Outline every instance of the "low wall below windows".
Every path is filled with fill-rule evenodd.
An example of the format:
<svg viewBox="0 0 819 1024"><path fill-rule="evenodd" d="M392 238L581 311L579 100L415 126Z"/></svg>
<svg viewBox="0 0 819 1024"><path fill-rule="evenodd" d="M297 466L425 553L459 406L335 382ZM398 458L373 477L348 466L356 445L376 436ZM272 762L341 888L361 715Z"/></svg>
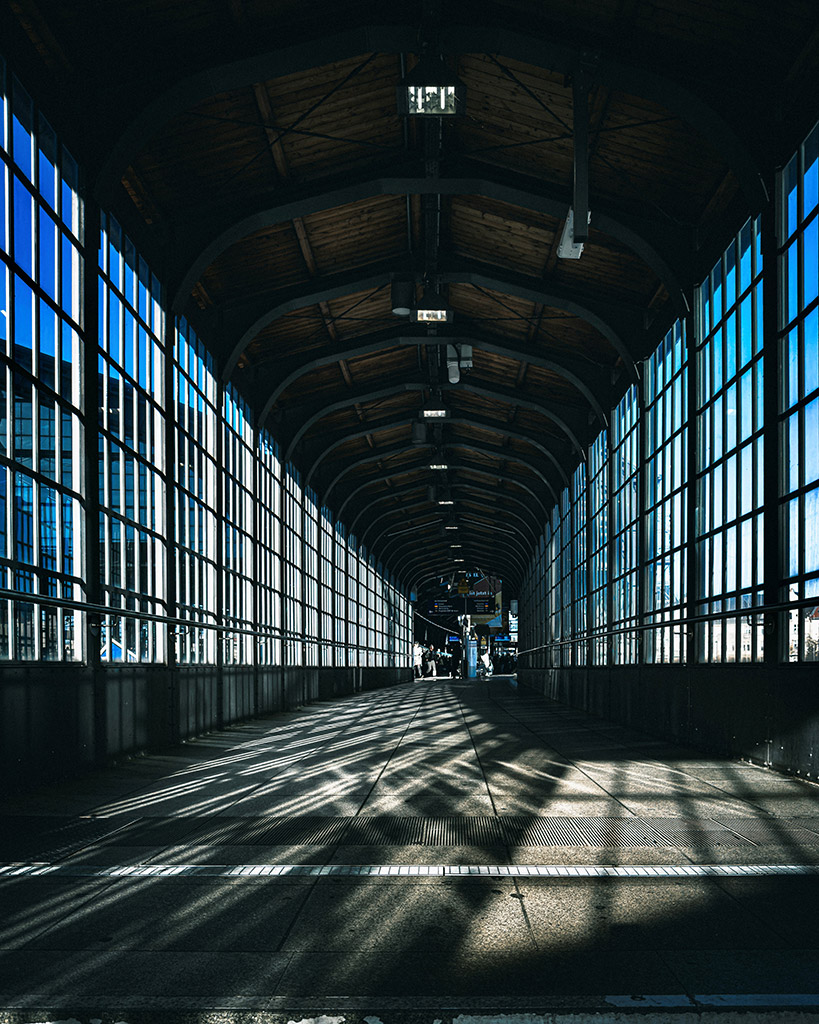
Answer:
<svg viewBox="0 0 819 1024"><path fill-rule="evenodd" d="M264 666L181 666L173 670L157 665L109 665L96 672L82 665L36 663L29 665L5 665L0 671L0 783L7 789L26 789L41 782L70 777L94 765L104 764L139 752L157 750L249 718L291 709L318 700L326 700L412 681L411 668L331 668Z"/></svg>
<svg viewBox="0 0 819 1024"><path fill-rule="evenodd" d="M742 758L814 780L819 779L819 674L815 665L652 665L606 668L519 669L518 682L547 697L659 737L691 745L709 752Z"/></svg>
<svg viewBox="0 0 819 1024"><path fill-rule="evenodd" d="M319 699L330 699L355 693L371 691L413 681L412 669L387 667L337 667L318 669Z"/></svg>
<svg viewBox="0 0 819 1024"><path fill-rule="evenodd" d="M96 756L95 740L100 726L99 717L96 713L94 674L83 665L40 664L5 666L0 671L0 776L4 789L23 787L46 778L57 778L74 773L93 764Z"/></svg>

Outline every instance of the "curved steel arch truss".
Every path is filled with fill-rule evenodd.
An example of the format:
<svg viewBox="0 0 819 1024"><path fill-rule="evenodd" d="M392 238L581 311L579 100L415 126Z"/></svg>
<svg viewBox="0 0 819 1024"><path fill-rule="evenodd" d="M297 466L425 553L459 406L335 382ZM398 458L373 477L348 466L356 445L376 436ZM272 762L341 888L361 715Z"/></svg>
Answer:
<svg viewBox="0 0 819 1024"><path fill-rule="evenodd" d="M500 484L507 482L527 493L537 504L543 512L544 521L548 514L548 508L537 493L526 482L515 476L508 474L498 474L469 463L460 463L451 465L451 472L468 472L495 481ZM386 483L401 477L428 468L423 464L398 467L391 472L367 478L349 492L336 511L337 518L342 519L344 511L351 501L374 484ZM448 478L446 486L451 489L464 483L456 478ZM423 487L435 485L434 481L428 484L424 482L417 485Z"/></svg>
<svg viewBox="0 0 819 1024"><path fill-rule="evenodd" d="M531 507L507 491L497 492L487 495L484 489L474 484L469 484L463 481L458 481L451 485L452 490L479 496L466 499L475 502L481 508L494 505L496 497L502 498L526 512L528 518L506 509L503 513L527 531L531 543L536 545L538 536L541 531L541 522L533 513ZM381 497L373 499L362 506L355 514L348 528L348 534L355 534L355 529L362 515L385 501L409 496L417 493L419 486L409 486L404 488L396 488ZM407 506L399 510L403 515L412 508L430 507L430 500L426 499L415 505ZM364 543L369 524L360 538L360 543Z"/></svg>
<svg viewBox="0 0 819 1024"><path fill-rule="evenodd" d="M489 522L484 523L477 520L470 520L468 525L463 526L463 530L468 530L470 538L476 533L481 536L488 534L494 537L501 537L506 544L516 544L525 561L530 553L529 547L523 542L518 534L507 530ZM390 535L388 531L393 528L394 524L390 524L372 538L371 547L382 552L385 561L389 556L389 552L405 544L414 543L417 547L418 539L408 538L406 534ZM458 539L461 535L460 528L455 534L444 530L444 524L447 520L440 520L440 531L435 523L426 524L427 535L434 535L437 541L442 536L452 547L454 542L461 543ZM383 547L378 545L384 536L388 538Z"/></svg>
<svg viewBox="0 0 819 1024"><path fill-rule="evenodd" d="M345 349L329 348L304 360L285 361L276 367L277 379L260 413L263 419L288 387L304 374L337 361L378 352L382 347L466 343L490 352L521 359L564 376L587 397L599 417L605 419L600 403L605 400L603 380L588 380L593 363L484 333L478 324L439 329L439 336L430 336L423 328L409 329L405 323L398 323L393 330L364 335ZM472 260L460 260L458 269L448 269L446 263L438 275L443 283L468 283L561 310L587 322L609 342L626 367L630 379L636 379L635 353L631 342L644 328L644 311L636 307L600 303L593 294L582 289L553 286L547 288L542 280ZM288 313L352 294L383 288L396 276L423 275L394 263L365 266L355 271L318 279L273 294L270 298L233 307L219 316L219 333L225 340L222 379L228 380L244 350L262 330Z"/></svg>
<svg viewBox="0 0 819 1024"><path fill-rule="evenodd" d="M177 257L173 274L172 309L183 314L191 292L206 270L227 249L251 234L321 211L325 211L385 195L481 196L564 221L572 202L570 191L551 189L544 183L477 164L463 164L437 177L428 177L417 160L407 164L403 174L397 173L394 161L380 172L366 171L357 179L349 174L282 192L277 203L250 210L245 205L217 212L197 211L190 224L180 225L176 234L189 240ZM690 274L694 237L693 229L680 230L674 223L654 223L644 217L622 211L603 201L595 207L595 228L628 248L645 263L666 287L679 314L688 310L684 286ZM236 346L248 344L246 333Z"/></svg>
<svg viewBox="0 0 819 1024"><path fill-rule="evenodd" d="M505 551L509 556L513 553L518 569L525 572L526 562L518 548L509 540L494 534L490 530L479 538L473 535L458 542L457 548L462 551L467 551L481 545L488 551ZM390 565L397 564L397 560L407 554L418 551L418 542L406 541L402 544L390 549L388 554L385 548L381 553L384 563ZM424 547L425 551L434 552L445 552L452 549L451 543L445 538L439 538L432 542L427 542Z"/></svg>
<svg viewBox="0 0 819 1024"><path fill-rule="evenodd" d="M457 438L441 439L441 450L461 448L524 465L536 475L546 488L553 499L557 502L557 494L551 482L540 467L525 456L507 449L495 448L465 439ZM436 447L428 441L425 445L414 445L410 443L404 443L381 449L374 449L365 457L346 463L322 492L322 504L328 504L330 495L335 487L347 474L355 469L402 453ZM516 481L516 476L509 478Z"/></svg>
<svg viewBox="0 0 819 1024"><path fill-rule="evenodd" d="M401 561L401 565L395 570L404 583L409 588L411 577L407 574L419 571L427 571L426 567L429 566L429 571L435 575L445 575L449 572L463 568L460 563L452 560L446 561L442 554L440 564L446 567L435 571L431 568L435 558L435 552L430 551L417 554ZM477 565L479 560L484 563L480 568L485 569L488 565L492 574L513 583L519 583L525 572L516 565L513 573L509 572L506 566L494 562L499 553L490 546L485 547L477 546L472 552L464 552L464 562L472 561ZM502 557L511 558L511 553Z"/></svg>
<svg viewBox="0 0 819 1024"><path fill-rule="evenodd" d="M428 382L418 380L397 382L393 385L373 390L369 388L349 392L346 396L332 403L316 403L305 410L299 407L297 420L297 410L285 411L281 418L284 422L285 432L289 426L289 440L284 451L284 462L290 461L301 439L312 427L329 414L357 405L393 397L404 392L426 391L429 387ZM585 453L578 434L587 429L588 423L581 422L574 413L574 423L568 422L567 417L559 415L550 408L512 389L477 381L468 377L456 385L444 384L438 388L443 393L457 389L470 392L536 412L552 422L563 431L580 457L585 459Z"/></svg>
<svg viewBox="0 0 819 1024"><path fill-rule="evenodd" d="M374 546L386 532L395 528L398 524L392 521L392 516L399 516L405 519L408 514L422 513L431 514L429 501L425 499L395 508L373 518L364 528L361 538L362 545L368 540L370 530L377 524L381 524L384 528L370 539L370 544ZM527 544L534 544L530 523L507 509L503 513L510 518L502 527L490 522L475 519L467 521L464 515L459 514L464 528L471 527L476 521L481 530L489 529L519 538L522 544L524 535L528 538ZM481 515L480 511L470 508L470 515L475 516ZM380 503L380 499L373 502L372 506ZM431 529L437 529L433 523ZM404 490L404 495L411 492ZM522 528L515 527L519 523ZM478 499L473 499L478 505Z"/></svg>
<svg viewBox="0 0 819 1024"><path fill-rule="evenodd" d="M264 422L288 387L312 371L361 356L373 355L392 348L422 347L467 344L478 350L527 363L554 373L569 382L585 399L600 422L605 425L609 419L605 406L611 405L611 369L589 360L584 360L546 351L535 346L489 336L477 329L462 326L458 331L444 329L434 336L419 331L409 332L405 326L397 326L394 330L365 335L343 348L337 345L303 361L292 360L276 367L277 382L270 393L264 398L265 381L263 377L255 382L255 388L260 394L260 421ZM634 364L628 355L630 366L636 375Z"/></svg>
<svg viewBox="0 0 819 1024"><path fill-rule="evenodd" d="M540 31L532 24L519 28L511 26L508 13L503 23L477 14L469 23L447 24L438 41L444 53L488 53L558 73L571 74L594 55L594 80L605 87L643 97L671 111L693 127L715 152L723 154L753 209L767 202L767 192L754 156L759 127L745 111L726 116L708 102L688 88L683 61L679 78L649 69L645 56L651 48L631 47L632 58L603 37L578 43L568 30L562 38L554 23ZM287 46L260 50L238 60L218 62L176 82L153 95L125 124L115 124L102 141L100 164L93 189L101 206L109 205L125 172L137 155L173 118L220 93L248 87L254 83L375 52L388 53L418 52L418 24L389 25L375 24L364 19L364 23L328 32L320 29ZM148 68L143 82L133 89L136 96L151 95Z"/></svg>
<svg viewBox="0 0 819 1024"><path fill-rule="evenodd" d="M447 418L446 423L456 426L476 427L525 443L541 454L557 472L563 487L568 484L569 478L554 451L542 444L541 440L512 427L507 423L473 415L468 417L455 415ZM409 425L419 418L414 414L381 421L373 421L354 431L345 432L325 446L324 442L320 442L321 447L311 448L308 458L309 466L305 474L305 486L308 486L322 461L339 447L351 440L361 438L379 431Z"/></svg>

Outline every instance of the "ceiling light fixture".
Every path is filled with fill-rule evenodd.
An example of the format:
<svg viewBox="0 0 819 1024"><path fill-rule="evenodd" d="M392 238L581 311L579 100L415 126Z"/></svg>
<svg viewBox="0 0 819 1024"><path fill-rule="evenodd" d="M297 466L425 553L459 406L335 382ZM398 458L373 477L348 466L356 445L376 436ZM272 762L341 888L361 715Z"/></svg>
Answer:
<svg viewBox="0 0 819 1024"><path fill-rule="evenodd" d="M441 56L433 57L424 54L419 60L415 67L406 75L397 88L397 107L399 116L422 116L447 117L465 113L466 95L466 86L448 67Z"/></svg>
<svg viewBox="0 0 819 1024"><path fill-rule="evenodd" d="M566 220L563 229L558 247L558 257L566 259L579 259L584 249L584 242L575 242L574 217L574 212L572 208L569 208ZM591 220L591 214L589 211L588 218L589 224Z"/></svg>
<svg viewBox="0 0 819 1024"><path fill-rule="evenodd" d="M391 281L391 307L394 315L410 317L415 300L415 283L411 280L400 280Z"/></svg>
<svg viewBox="0 0 819 1024"><path fill-rule="evenodd" d="M453 315L446 303L437 292L430 288L425 288L421 300L411 314L411 322L424 323L443 323L452 321Z"/></svg>
<svg viewBox="0 0 819 1024"><path fill-rule="evenodd" d="M411 430L411 443L414 445L425 445L427 441L427 425L421 420L412 421Z"/></svg>

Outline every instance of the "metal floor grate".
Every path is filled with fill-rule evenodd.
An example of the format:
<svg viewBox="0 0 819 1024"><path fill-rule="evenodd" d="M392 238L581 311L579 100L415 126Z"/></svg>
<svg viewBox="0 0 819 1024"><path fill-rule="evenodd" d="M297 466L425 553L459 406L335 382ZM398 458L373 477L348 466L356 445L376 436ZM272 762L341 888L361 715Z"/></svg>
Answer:
<svg viewBox="0 0 819 1024"><path fill-rule="evenodd" d="M712 819L656 818L650 817L643 819L657 835L656 843L669 846L695 848L699 847L730 846L750 847L756 844L737 834L721 822Z"/></svg>
<svg viewBox="0 0 819 1024"><path fill-rule="evenodd" d="M131 819L120 816L116 818L81 818L66 816L21 815L0 816L0 858L10 860L22 860L36 857L48 861L59 859L100 841L122 828Z"/></svg>
<svg viewBox="0 0 819 1024"><path fill-rule="evenodd" d="M789 847L819 847L819 823L814 819L754 818L695 819L660 817L454 816L251 816L188 816L165 817L77 819L36 816L17 816L0 819L0 861L55 861L96 843L112 847L237 846L276 847L310 845L324 846L531 847L650 848L658 847L693 848L779 846Z"/></svg>
<svg viewBox="0 0 819 1024"><path fill-rule="evenodd" d="M500 820L489 816L464 817L460 816L441 817L387 816L353 818L350 827L343 840L344 845L378 845L471 846L503 846L504 842Z"/></svg>

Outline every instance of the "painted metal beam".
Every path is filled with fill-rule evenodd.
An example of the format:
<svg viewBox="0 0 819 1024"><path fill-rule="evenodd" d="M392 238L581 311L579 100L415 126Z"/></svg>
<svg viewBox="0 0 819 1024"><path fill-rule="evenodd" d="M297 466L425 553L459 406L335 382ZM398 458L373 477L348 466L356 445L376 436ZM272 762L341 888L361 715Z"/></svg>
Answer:
<svg viewBox="0 0 819 1024"><path fill-rule="evenodd" d="M314 446L310 448L305 464L310 463L305 475L305 487L309 485L321 462L332 454L336 449L350 440L383 430L387 430L411 424L417 420L417 415L413 414L380 421L373 421L358 430L343 433L329 441L323 438ZM544 456L556 470L563 486L568 485L569 479L555 451L545 446L541 440L512 427L506 423L472 415L465 417L456 415L447 418L446 422L453 425L478 427L527 444Z"/></svg>
<svg viewBox="0 0 819 1024"><path fill-rule="evenodd" d="M500 551L489 545L477 545L469 552L464 553L465 562L481 560L484 569L488 563L492 574L501 578L518 580L523 578L525 571L521 566L516 555L509 551ZM429 551L410 553L398 559L394 564L394 572L399 578L406 579L408 573L428 567L431 572L434 564L446 565L448 572L458 565L442 551L429 550ZM494 561L500 556L515 568L511 574L502 564ZM440 575L447 574L441 570Z"/></svg>
<svg viewBox="0 0 819 1024"><path fill-rule="evenodd" d="M558 501L558 496L551 482L540 467L527 458L512 450L499 447L495 448L470 441L467 439L451 438L441 440L440 447L444 449L463 448L512 462L517 462L528 467L541 481L554 501ZM403 453L436 447L430 443L419 445L404 442L383 449L373 449L365 457L345 463L336 475L324 489L322 495L322 504L329 505L329 498L334 488L349 472L366 465Z"/></svg>
<svg viewBox="0 0 819 1024"><path fill-rule="evenodd" d="M518 542L528 556L529 548L522 544L519 535L490 521L484 522L472 519L467 523L462 523L458 529L464 533L453 533L444 530L445 519L438 519L427 523L419 524L417 528L408 533L402 532L391 534L397 524L390 522L384 523L381 529L377 531L370 540L370 545L374 550L384 537L388 538L382 550L386 551L395 543L403 543L407 536L417 544L419 534L448 537L450 542L456 541L459 535L467 534L471 536L473 532L488 533L494 536L502 535L505 540Z"/></svg>
<svg viewBox="0 0 819 1024"><path fill-rule="evenodd" d="M589 238L589 79L582 64L572 74L573 116L573 236L572 241L576 243L587 243Z"/></svg>
<svg viewBox="0 0 819 1024"><path fill-rule="evenodd" d="M506 508L502 509L504 516L517 523L527 532L533 545L537 543L538 536L542 532L543 522L533 514L531 507L508 491L496 491L488 495L485 488L463 481L457 481L451 485L451 490L469 495L478 494L477 498L467 497L466 501L474 501L484 513L490 508L497 512L495 499L500 498L527 513L525 517ZM383 496L369 500L361 505L351 521L347 529L348 534L354 534L362 515L372 511L376 505L380 505L385 501L399 499L418 493L419 486L409 486L404 488L396 488ZM406 514L411 508L430 507L429 499L425 499L419 502L402 507L401 512ZM358 541L364 543L367 531L373 523L369 522Z"/></svg>
<svg viewBox="0 0 819 1024"><path fill-rule="evenodd" d="M433 577L437 575L443 576L456 571L461 571L467 568L466 564L460 565L446 559L442 552L439 564L444 568L434 569L436 562L435 552L421 552L401 560L400 566L396 566L396 573L408 585L416 572L429 572ZM479 547L472 553L466 553L465 564L470 562L490 574L509 581L513 585L520 582L525 575L514 558L507 554L508 561L506 565L496 562L497 553L490 548ZM509 561L515 566L513 572L508 571Z"/></svg>
<svg viewBox="0 0 819 1024"><path fill-rule="evenodd" d="M389 482L406 475L427 469L431 473L426 465L422 463L413 465L398 467L393 471L368 478L352 489L344 498L335 513L335 518L342 522L345 509L353 499L374 484ZM488 478L500 484L508 482L529 494L540 507L546 521L549 510L540 497L527 483L508 473L500 474L493 473L482 467L466 463L451 464L450 472L464 471ZM458 481L448 477L446 487L451 488L457 485ZM434 486L433 482L426 482L417 486Z"/></svg>
<svg viewBox="0 0 819 1024"><path fill-rule="evenodd" d="M525 569L525 558L521 553L520 548L513 544L512 539L499 535L487 527L486 536L480 535L481 540L491 537L491 542L488 547L490 551L496 548L515 552L516 559L520 559L519 568ZM386 564L391 564L390 560L407 551L419 551L418 541L404 541L403 543L389 546L380 550L380 556ZM437 538L433 540L428 538L423 546L423 550L431 550L435 551L451 549L451 542L445 538ZM476 543L476 538L473 534L456 543L461 551L471 547Z"/></svg>
<svg viewBox="0 0 819 1024"><path fill-rule="evenodd" d="M170 289L174 311L184 313L194 285L221 253L250 234L315 213L385 195L408 195L483 196L564 221L573 199L570 191L548 186L545 182L473 162L448 163L437 177L427 177L424 166L415 160L403 166L392 161L388 167L314 181L309 184L276 191L275 201L248 206L242 199L218 210L203 208L173 230L179 241L175 247ZM602 201L595 206L594 228L613 238L635 253L661 279L679 313L686 311L685 284L689 277L694 240L694 229L651 219Z"/></svg>
<svg viewBox="0 0 819 1024"><path fill-rule="evenodd" d="M623 361L631 378L636 374L634 341L644 330L644 311L636 306L600 302L592 289L549 285L543 280L475 260L449 258L442 261L438 275L441 283L465 283L511 295L545 306L562 310L587 322L605 337ZM291 312L350 295L386 287L397 274L412 275L415 271L392 261L363 266L354 270L311 280L244 303L231 305L210 315L213 325L211 333L222 338L221 376L228 380L242 355L258 334L275 321ZM551 361L550 368L576 383L583 378L577 360L521 343L501 339L484 333L479 322L471 322L464 328L459 321L458 327L442 328L439 334L487 349L494 343L502 354L533 356ZM398 321L394 328L361 337L339 359L377 352L380 338L399 346L418 344L420 339L429 339L423 327L415 328ZM270 405L302 374L327 364L333 352L312 353L308 361L286 360L276 368L276 376L269 381L270 396L263 396ZM585 372L594 365L587 359L581 368ZM205 327L210 321L200 314L199 321Z"/></svg>
<svg viewBox="0 0 819 1024"><path fill-rule="evenodd" d="M284 412L279 421L289 439L284 450L284 462L290 461L300 441L313 426L332 413L357 405L383 400L407 392L427 391L428 383L424 381L400 381L384 388L352 390L343 398L331 403L315 403L306 407L300 406ZM588 424L580 422L576 416L572 416L573 422L569 422L567 411L562 415L545 405L521 394L514 389L476 381L474 377L467 377L457 384L444 384L439 387L442 393L457 389L486 397L491 400L530 410L549 420L563 432L581 458L585 459L585 452L579 437L580 431L586 432ZM264 425L265 419L260 417L259 425Z"/></svg>
<svg viewBox="0 0 819 1024"><path fill-rule="evenodd" d="M368 541L372 545L387 532L399 524L393 521L393 516L398 516L405 520L408 515L430 510L429 500L424 499L394 508L376 516L365 525L361 537L362 544ZM531 536L530 524L507 509L503 510L504 522L502 528L491 520L487 521L472 519L468 521L461 514L462 529L467 531L477 522L480 529L490 529L496 532L504 532L511 536L524 538L524 531L515 524L520 522L526 530L526 536ZM469 509L469 516L474 517L490 513ZM370 529L379 524L383 528L377 531L370 539ZM434 531L438 528L432 523L428 528ZM380 500L372 503L373 505L384 503Z"/></svg>
<svg viewBox="0 0 819 1024"><path fill-rule="evenodd" d="M486 553L501 552L514 559L517 568L522 572L525 572L525 560L521 553L520 549L510 545L507 540L487 534L465 540L459 545L458 550L468 554L470 550L481 550ZM446 555L450 548L444 540L437 540L425 545L421 551L416 544L415 547L404 545L391 551L389 555L385 553L382 557L385 565L389 564L397 567L398 560L410 555L417 555L430 552L438 558L442 556L458 558L460 554L453 556Z"/></svg>
<svg viewBox="0 0 819 1024"><path fill-rule="evenodd" d="M344 347L337 346L309 354L309 358L277 361L275 379L269 380L262 374L254 375L253 386L259 409L259 421L264 422L288 388L302 377L320 368L398 347L437 346L441 347L451 344L467 344L478 350L527 363L556 374L569 382L587 402L602 425L607 425L611 401L611 367L548 350L522 341L506 340L488 334L478 326L469 323L448 329L439 329L439 334L431 335L399 325L387 330L365 335ZM632 380L636 378L636 365L620 340L616 343Z"/></svg>
<svg viewBox="0 0 819 1024"><path fill-rule="evenodd" d="M516 24L506 11L502 21L476 11L468 23L450 23L440 33L439 44L445 54L485 53L569 75L589 52L596 54L595 81L604 87L646 98L680 117L728 163L753 210L764 206L768 197L754 153L763 132L750 111L723 112L712 103L723 91L698 77L699 90L692 90L685 59L653 66L650 41L624 49L613 37L590 38L587 32L579 43L568 27L563 33L552 23L542 29L532 23ZM418 52L418 29L414 19L403 25L372 24L363 15L361 23L328 30L318 23L296 42L272 48L263 46L265 40L249 40L244 55L238 59L218 61L161 89L152 88L151 67L144 67L144 80L134 82L131 91L134 102L125 115L101 132L99 165L94 184L95 199L104 207L110 204L127 169L174 118L221 93L236 91L260 82L371 53ZM263 43L254 53L253 43Z"/></svg>

